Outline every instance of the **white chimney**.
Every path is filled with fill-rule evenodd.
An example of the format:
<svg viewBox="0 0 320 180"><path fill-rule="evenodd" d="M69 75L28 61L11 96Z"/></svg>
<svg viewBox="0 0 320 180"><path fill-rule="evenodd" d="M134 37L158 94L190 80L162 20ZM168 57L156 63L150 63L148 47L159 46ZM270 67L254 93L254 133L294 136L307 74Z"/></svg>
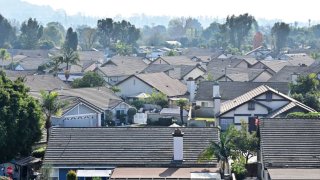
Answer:
<svg viewBox="0 0 320 180"><path fill-rule="evenodd" d="M179 129L178 128L172 133L173 139L173 154L174 152L173 160L176 161L183 161L183 137L184 133Z"/></svg>
<svg viewBox="0 0 320 180"><path fill-rule="evenodd" d="M214 108L214 112L215 116L219 114L220 110L221 101L220 90L219 84L218 82L214 82L213 87L213 94Z"/></svg>
<svg viewBox="0 0 320 180"><path fill-rule="evenodd" d="M187 89L190 95L189 97L189 101L192 102L193 102L195 95L196 86L195 81L192 77L189 77L187 80Z"/></svg>
<svg viewBox="0 0 320 180"><path fill-rule="evenodd" d="M299 74L298 73L295 73L291 74L291 82L294 84L298 83L297 82L297 78L298 80Z"/></svg>

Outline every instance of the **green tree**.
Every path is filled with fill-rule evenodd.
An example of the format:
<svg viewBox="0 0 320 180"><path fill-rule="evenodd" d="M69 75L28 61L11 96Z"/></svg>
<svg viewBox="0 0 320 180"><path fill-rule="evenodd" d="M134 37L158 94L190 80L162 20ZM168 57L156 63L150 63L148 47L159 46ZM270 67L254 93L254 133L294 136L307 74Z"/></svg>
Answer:
<svg viewBox="0 0 320 180"><path fill-rule="evenodd" d="M78 37L77 32L73 31L72 27L68 28L65 39L64 46L65 51L70 51L70 49L73 51L77 51L78 41Z"/></svg>
<svg viewBox="0 0 320 180"><path fill-rule="evenodd" d="M50 41L54 43L54 45L59 46L61 45L63 40L64 34L65 33L64 30L63 26L60 23L56 22L49 22L44 29L42 39L45 40Z"/></svg>
<svg viewBox="0 0 320 180"><path fill-rule="evenodd" d="M63 62L63 58L62 58L59 56L55 56L51 57L49 62L46 66L45 69L46 67L49 71L49 73L52 73L54 77L56 77L58 72L62 70L62 68L60 68L60 67Z"/></svg>
<svg viewBox="0 0 320 180"><path fill-rule="evenodd" d="M78 28L77 30L79 34L79 43L82 49L85 50L91 50L94 46L97 40L97 30L93 28L85 26L86 27Z"/></svg>
<svg viewBox="0 0 320 180"><path fill-rule="evenodd" d="M23 22L20 29L21 32L20 37L20 41L23 49L36 49L38 46L39 41L42 36L43 32L43 26L40 25L36 19L29 18L27 21Z"/></svg>
<svg viewBox="0 0 320 180"><path fill-rule="evenodd" d="M49 130L51 127L51 120L52 116L56 116L61 114L63 106L65 106L59 100L59 95L57 92L53 91L49 92L43 91L41 91L41 106L43 111L45 115L45 127L47 131L47 144L49 140Z"/></svg>
<svg viewBox="0 0 320 180"><path fill-rule="evenodd" d="M239 156L239 155L244 157L245 159L245 164L247 164L249 159L250 158L257 154L257 151L259 147L259 139L257 136L256 132L251 132L251 134L248 130L248 126L246 123L242 122L241 123L241 128L242 129L238 130L235 128L230 128L230 131L234 131L231 134L233 135L232 140L233 145L234 147L234 151L237 152L236 155Z"/></svg>
<svg viewBox="0 0 320 180"><path fill-rule="evenodd" d="M153 90L153 91L150 96L150 97L146 99L146 102L149 103L158 105L162 107L163 108L168 107L168 100L167 96L163 93L162 92L158 92L155 90Z"/></svg>
<svg viewBox="0 0 320 180"><path fill-rule="evenodd" d="M9 59L10 58L10 54L8 53L6 49L0 49L0 58L2 61L2 69L4 69L4 61Z"/></svg>
<svg viewBox="0 0 320 180"><path fill-rule="evenodd" d="M72 87L74 88L89 87L99 87L104 85L105 83L104 79L98 73L89 71L90 72L86 72L83 77L79 79L75 79L72 83Z"/></svg>
<svg viewBox="0 0 320 180"><path fill-rule="evenodd" d="M318 111L320 111L320 100L319 102L320 94L319 89L320 83L317 77L317 74L313 73L310 74L306 76L301 76L298 78L296 83L290 83L290 91L292 95L291 96L301 102L313 108Z"/></svg>
<svg viewBox="0 0 320 180"><path fill-rule="evenodd" d="M77 176L75 171L71 170L67 173L67 180L77 180Z"/></svg>
<svg viewBox="0 0 320 180"><path fill-rule="evenodd" d="M132 123L134 118L134 116L137 112L137 109L135 108L129 108L127 112L129 123Z"/></svg>
<svg viewBox="0 0 320 180"><path fill-rule="evenodd" d="M233 46L239 49L241 49L241 46L245 38L248 34L252 26L255 22L255 21L254 17L246 13L238 16L233 15L230 17L228 16L226 20L226 26L227 26L229 30L230 42Z"/></svg>
<svg viewBox="0 0 320 180"><path fill-rule="evenodd" d="M0 14L0 47L3 47L5 43L8 43L10 41L10 37L15 36L15 30L11 25L7 19Z"/></svg>
<svg viewBox="0 0 320 180"><path fill-rule="evenodd" d="M113 86L110 88L113 93L117 93L121 91L121 89L120 88L116 86Z"/></svg>
<svg viewBox="0 0 320 180"><path fill-rule="evenodd" d="M186 106L187 106L188 102L186 99L178 99L180 100L176 101L176 105L179 107L180 111L180 117L182 125L184 125L183 115L183 111Z"/></svg>
<svg viewBox="0 0 320 180"><path fill-rule="evenodd" d="M104 19L98 20L97 25L97 29L99 37L99 41L101 45L105 48L108 48L106 47L110 46L113 32L113 22L112 18L108 18Z"/></svg>
<svg viewBox="0 0 320 180"><path fill-rule="evenodd" d="M32 97L28 94L29 90L24 84L22 78L18 78L16 81L12 81L6 77L5 73L1 71L0 74L0 155L0 163L6 162L18 155L25 156L29 155L32 150L32 146L41 139L41 130L42 120L43 115L39 103Z"/></svg>
<svg viewBox="0 0 320 180"><path fill-rule="evenodd" d="M288 38L289 32L290 34L290 29L289 24L287 24L283 22L278 22L274 24L271 30L271 34L272 34L274 41L274 50L276 55L278 55L283 47L285 46Z"/></svg>
<svg viewBox="0 0 320 180"><path fill-rule="evenodd" d="M219 142L211 142L211 143L207 148L203 150L199 157L199 161L207 160L211 160L215 158L222 164L221 171L221 178L224 178L225 170L226 170L226 166L228 166L230 160L232 155L232 150L233 146L232 141L232 132L231 128L233 128L231 125L225 132L221 132L220 138Z"/></svg>
<svg viewBox="0 0 320 180"><path fill-rule="evenodd" d="M115 49L117 54L122 56L126 56L132 54L133 50L132 46L128 44L121 42L117 42L115 45Z"/></svg>
<svg viewBox="0 0 320 180"><path fill-rule="evenodd" d="M59 62L66 63L66 68L65 73L66 81L68 81L69 75L69 65L72 64L76 64L80 61L79 56L77 52L71 49L63 49L62 54L58 55L53 58L58 59L56 62L57 64L59 59L61 61Z"/></svg>

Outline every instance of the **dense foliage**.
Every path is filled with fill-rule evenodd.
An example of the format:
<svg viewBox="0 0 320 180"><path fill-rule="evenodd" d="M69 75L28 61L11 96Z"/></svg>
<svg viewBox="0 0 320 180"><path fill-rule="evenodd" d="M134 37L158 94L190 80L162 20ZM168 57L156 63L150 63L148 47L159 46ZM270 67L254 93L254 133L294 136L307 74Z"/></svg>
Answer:
<svg viewBox="0 0 320 180"><path fill-rule="evenodd" d="M72 87L75 88L92 87L99 87L104 85L105 83L105 81L98 73L89 71L90 72L86 72L82 78L76 79L72 82Z"/></svg>
<svg viewBox="0 0 320 180"><path fill-rule="evenodd" d="M77 180L77 176L75 171L71 170L67 173L67 180Z"/></svg>
<svg viewBox="0 0 320 180"><path fill-rule="evenodd" d="M317 74L312 73L306 76L301 76L298 78L296 83L290 83L291 96L295 99L313 108L318 111L320 111L320 99L319 101L320 95L319 89L320 83L318 77L317 79Z"/></svg>
<svg viewBox="0 0 320 180"><path fill-rule="evenodd" d="M287 118L298 118L307 119L305 118L311 119L309 118L315 119L320 118L320 113L318 112L311 112L307 113L299 112L294 112L289 114L288 113Z"/></svg>
<svg viewBox="0 0 320 180"><path fill-rule="evenodd" d="M4 73L5 72L0 72L0 155L0 163L10 160L16 156L21 155L29 155L32 149L31 148L34 143L40 140L41 136L41 126L43 123L42 119L43 115L39 103L35 99L28 95L28 88L25 87L23 83L23 79L20 78L15 81L9 80Z"/></svg>

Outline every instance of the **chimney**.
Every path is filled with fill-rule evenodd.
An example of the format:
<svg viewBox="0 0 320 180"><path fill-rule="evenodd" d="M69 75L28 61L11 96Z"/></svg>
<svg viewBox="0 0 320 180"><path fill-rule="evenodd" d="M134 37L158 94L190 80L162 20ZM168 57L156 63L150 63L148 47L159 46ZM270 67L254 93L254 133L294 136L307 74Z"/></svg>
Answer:
<svg viewBox="0 0 320 180"><path fill-rule="evenodd" d="M291 74L291 82L294 84L298 83L297 82L297 80L299 76L299 74L294 72L295 73Z"/></svg>
<svg viewBox="0 0 320 180"><path fill-rule="evenodd" d="M172 134L173 138L173 154L174 152L173 159L175 161L183 161L183 137L184 133L180 130L182 129L177 128L177 130L176 128Z"/></svg>
<svg viewBox="0 0 320 180"><path fill-rule="evenodd" d="M220 110L221 98L220 93L220 89L219 84L218 82L214 82L213 87L213 96L214 106L214 110L215 118L218 113L219 115Z"/></svg>
<svg viewBox="0 0 320 180"><path fill-rule="evenodd" d="M195 81L192 77L189 77L187 80L187 89L190 95L189 100L191 102L193 102L195 95L196 86Z"/></svg>

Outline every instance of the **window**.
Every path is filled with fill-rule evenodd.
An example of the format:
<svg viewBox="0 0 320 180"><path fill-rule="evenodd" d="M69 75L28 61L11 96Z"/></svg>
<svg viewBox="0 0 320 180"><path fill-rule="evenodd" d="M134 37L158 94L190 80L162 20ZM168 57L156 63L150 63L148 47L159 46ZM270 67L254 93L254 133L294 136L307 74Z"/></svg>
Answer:
<svg viewBox="0 0 320 180"><path fill-rule="evenodd" d="M208 102L201 102L201 107L208 107Z"/></svg>
<svg viewBox="0 0 320 180"><path fill-rule="evenodd" d="M266 100L268 101L272 101L272 93L271 92L267 92L266 95Z"/></svg>
<svg viewBox="0 0 320 180"><path fill-rule="evenodd" d="M252 101L248 103L248 110L255 110L255 102L252 102Z"/></svg>
<svg viewBox="0 0 320 180"><path fill-rule="evenodd" d="M220 126L222 131L228 130L226 129L231 125L232 125L234 120L230 118L231 119L220 119Z"/></svg>

